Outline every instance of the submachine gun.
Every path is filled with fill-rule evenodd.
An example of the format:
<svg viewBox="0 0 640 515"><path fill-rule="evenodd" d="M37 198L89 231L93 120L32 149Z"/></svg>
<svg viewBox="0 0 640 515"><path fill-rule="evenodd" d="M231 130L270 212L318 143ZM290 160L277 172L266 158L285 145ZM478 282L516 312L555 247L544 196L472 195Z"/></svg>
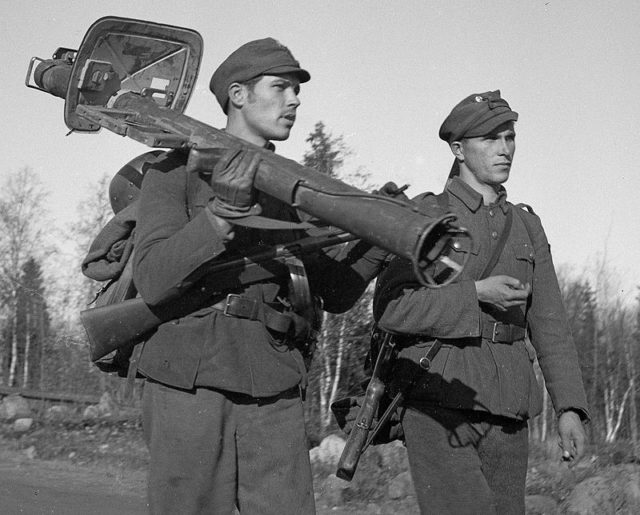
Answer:
<svg viewBox="0 0 640 515"><path fill-rule="evenodd" d="M375 194L369 194L183 114L195 86L202 56L203 39L195 30L146 21L115 17L106 17L98 20L90 27L78 49L58 48L51 59L32 58L27 72L26 85L64 99L64 119L71 132L95 132L103 128L155 148L182 149L189 152L191 160L204 150L217 148L250 149L261 153L262 160L255 177L255 188L315 217L343 234L296 246L298 250L338 244L353 238L360 238L410 261L419 283L432 287L441 286L434 277L434 266L452 268L445 283L453 282L467 261L452 260L450 243L453 238L471 243L469 234L454 224L456 217L450 213L426 213L414 204ZM125 301L119 315L109 314L97 331L98 335L107 339L103 352L141 340L165 320L138 298ZM95 336L96 330L86 326L102 319L101 310L111 310L114 306L104 306L83 311L85 328ZM220 270L212 269L209 273L229 274L229 266L242 268L255 257L248 254L246 261L223 264ZM261 250L260 257L274 259L281 255L281 249ZM134 308L136 318L120 316ZM295 245L283 249L290 253Z"/></svg>

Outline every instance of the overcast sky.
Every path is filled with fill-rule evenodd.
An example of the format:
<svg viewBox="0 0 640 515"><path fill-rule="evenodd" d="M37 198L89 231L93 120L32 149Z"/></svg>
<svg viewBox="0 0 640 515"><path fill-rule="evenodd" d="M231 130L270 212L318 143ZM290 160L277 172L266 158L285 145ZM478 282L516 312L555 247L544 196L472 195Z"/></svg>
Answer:
<svg viewBox="0 0 640 515"><path fill-rule="evenodd" d="M25 87L24 82L30 57L49 58L57 47L77 48L91 23L104 16L128 17L192 28L203 36L205 47L198 85L185 113L220 128L225 120L207 86L212 71L231 51L249 40L271 36L286 44L313 78L302 87L300 112L289 142L278 144L280 154L299 161L305 149L304 139L320 119L334 135L342 135L354 153L349 166L364 166L377 184L390 180L410 184L410 196L426 190L440 191L452 160L448 146L437 138L438 128L454 104L469 94L498 89L520 115L517 127L517 150L508 189L510 201L530 204L543 220L556 262L580 274L606 255L610 269L620 275L620 296L636 295L640 279L640 185L638 136L640 132L640 1L547 0L405 1L190 1L56 1L1 0L0 31L2 35L0 81L3 103L0 136L4 150L0 179L26 165L34 169L50 193L47 206L56 224L73 221L78 203L104 174L112 175L131 158L148 150L145 146L103 130L97 135L66 134L62 100Z"/></svg>

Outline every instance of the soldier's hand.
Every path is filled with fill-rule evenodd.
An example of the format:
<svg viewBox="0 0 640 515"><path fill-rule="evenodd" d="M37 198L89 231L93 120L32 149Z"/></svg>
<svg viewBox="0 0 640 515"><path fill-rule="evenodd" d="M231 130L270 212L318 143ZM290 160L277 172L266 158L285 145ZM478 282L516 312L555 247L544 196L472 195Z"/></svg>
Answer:
<svg viewBox="0 0 640 515"><path fill-rule="evenodd" d="M580 416L574 411L569 410L562 413L559 418L558 423L559 445L563 451L562 460L568 463L569 467L574 466L582 457L585 451L586 435Z"/></svg>
<svg viewBox="0 0 640 515"><path fill-rule="evenodd" d="M481 302L490 304L503 311L515 306L521 306L526 304L527 299L531 292L531 288L529 284L523 284L518 279L504 275L497 275L475 282L478 299Z"/></svg>
<svg viewBox="0 0 640 515"><path fill-rule="evenodd" d="M260 213L260 206L255 203L255 195L254 184L255 176L262 158L258 152L249 150L235 150L229 149L224 152L213 168L211 175L211 185L214 197L209 203L209 208L213 214L225 218L237 218Z"/></svg>

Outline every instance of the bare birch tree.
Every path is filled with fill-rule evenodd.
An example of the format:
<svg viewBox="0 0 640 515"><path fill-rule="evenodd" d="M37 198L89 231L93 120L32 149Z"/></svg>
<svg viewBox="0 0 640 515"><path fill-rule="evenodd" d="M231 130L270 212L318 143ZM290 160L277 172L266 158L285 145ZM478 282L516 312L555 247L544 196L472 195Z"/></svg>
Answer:
<svg viewBox="0 0 640 515"><path fill-rule="evenodd" d="M38 177L30 168L25 167L7 177L0 192L0 253L2 257L0 265L0 293L5 308L6 323L9 328L9 343L0 354L0 369L5 373L0 376L0 381L4 381L12 387L16 382L18 358L18 339L17 328L18 304L23 266L30 257L37 256L45 251L42 244L44 212L43 203L46 196Z"/></svg>
<svg viewBox="0 0 640 515"><path fill-rule="evenodd" d="M50 293L56 301L55 317L62 326L62 330L67 333L73 334L77 332L79 327L79 311L84 310L100 288L100 284L84 276L81 272L81 262L85 257L93 240L114 214L109 202L108 192L110 177L105 175L94 183L87 185L85 197L76 206L76 219L64 229L64 240L68 243L58 256L58 274L61 280L55 291Z"/></svg>
<svg viewBox="0 0 640 515"><path fill-rule="evenodd" d="M331 324L327 322L330 315L325 313L323 317L323 325L317 351L317 359L320 364L320 372L318 378L318 390L320 427L323 432L330 425L332 414L330 408L331 403L335 401L341 376L345 345L345 330L346 320L336 317Z"/></svg>
<svg viewBox="0 0 640 515"><path fill-rule="evenodd" d="M595 388L595 392L601 392L602 400L604 442L615 442L624 421L624 417L632 391L632 379L629 375L629 369L625 361L625 352L626 340L632 337L632 327L630 314L616 294L620 289L614 270L607 267L607 251L605 243L605 250L595 267L597 305L596 328L594 338L594 366L598 366L593 375L598 383ZM595 403L600 399L594 399Z"/></svg>
<svg viewBox="0 0 640 515"><path fill-rule="evenodd" d="M341 315L324 315L322 329L318 339L314 361L310 371L310 379L309 396L312 404L306 408L308 417L317 415L321 433L325 432L332 422L331 403L335 401L343 387L345 366L349 361L349 354L353 341L359 339L363 320L366 325L371 320L370 307L371 295L364 302L360 300L359 304L348 313ZM303 164L331 177L337 177L361 189L368 189L368 174L361 168L357 168L353 171L344 172L343 168L347 158L351 155L351 151L344 143L342 136L334 137L326 128L323 122L317 122L313 131L308 136L306 140L310 147L303 157Z"/></svg>
<svg viewBox="0 0 640 515"><path fill-rule="evenodd" d="M74 352L73 360L80 369L71 372L76 382L85 381L95 386L100 392L118 390L118 378L113 378L95 368L90 362L87 348L86 335L80 323L80 312L88 307L103 284L83 276L81 269L81 264L95 238L114 215L109 199L109 185L112 176L105 174L96 181L86 185L85 195L76 206L76 216L74 221L63 229L64 239L67 243L58 256L58 274L59 280L55 291L50 292L51 298L55 300L55 305L52 309L52 317L56 320L55 329L59 342L64 342L67 352ZM69 359L62 356L59 359Z"/></svg>
<svg viewBox="0 0 640 515"><path fill-rule="evenodd" d="M331 404L364 379L364 373L359 371L363 368L367 348L362 342L367 341L372 321L371 306L373 291L370 287L365 294L349 312L339 315L325 314L322 331L316 352L315 361L310 372L312 393L317 399L318 418L321 432L324 433L331 424L333 415L330 409ZM354 373L351 367L355 367L359 370Z"/></svg>
<svg viewBox="0 0 640 515"><path fill-rule="evenodd" d="M20 354L21 384L22 388L35 387L40 385L41 362L44 358L44 352L49 324L46 300L44 294L44 284L40 265L34 258L30 258L24 265L16 324L19 330L19 341L22 352Z"/></svg>
<svg viewBox="0 0 640 515"><path fill-rule="evenodd" d="M640 446L637 409L638 395L638 370L636 361L640 356L637 351L638 346L640 346L640 295L637 299L636 310L636 320L633 338L629 339L629 343L625 350L628 367L631 386L630 403L630 432L635 456L640 456Z"/></svg>
<svg viewBox="0 0 640 515"><path fill-rule="evenodd" d="M629 375L629 365L624 363L627 359L626 347L631 344L626 341L631 339L629 313L618 303L602 311L604 324L603 338L605 373L603 377L604 404L605 442L611 442L615 441L621 428L634 383Z"/></svg>

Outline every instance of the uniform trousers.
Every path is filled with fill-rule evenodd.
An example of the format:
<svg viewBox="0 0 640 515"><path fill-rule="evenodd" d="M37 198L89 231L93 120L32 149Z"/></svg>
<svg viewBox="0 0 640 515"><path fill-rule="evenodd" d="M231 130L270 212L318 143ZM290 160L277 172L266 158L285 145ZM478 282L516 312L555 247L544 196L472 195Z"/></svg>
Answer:
<svg viewBox="0 0 640 515"><path fill-rule="evenodd" d="M231 515L236 507L241 514L255 515L306 515L315 513L312 479L300 392L297 388L275 397L255 398L208 388L198 388L188 391L173 388L147 379L143 395L143 430L150 453L148 483L149 513L170 515L197 514Z"/></svg>
<svg viewBox="0 0 640 515"><path fill-rule="evenodd" d="M404 411L402 423L412 477L420 510L422 514L453 515L476 514L482 515L501 514L525 514L524 501L528 454L528 422L471 411L450 409L423 404L413 404Z"/></svg>

